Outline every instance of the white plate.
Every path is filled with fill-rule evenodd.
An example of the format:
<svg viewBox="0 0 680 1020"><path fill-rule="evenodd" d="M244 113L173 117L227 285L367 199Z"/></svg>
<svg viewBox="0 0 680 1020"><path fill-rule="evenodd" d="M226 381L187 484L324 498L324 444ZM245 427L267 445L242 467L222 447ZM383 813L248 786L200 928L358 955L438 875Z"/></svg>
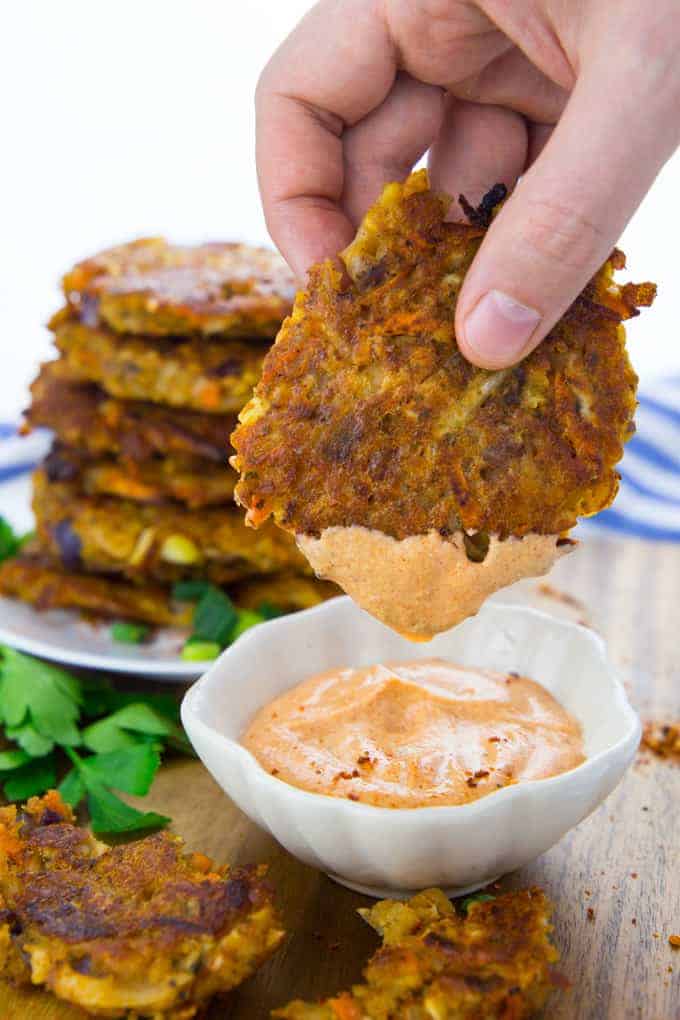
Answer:
<svg viewBox="0 0 680 1020"><path fill-rule="evenodd" d="M82 619L79 613L69 610L39 611L29 605L13 599L0 597L0 644L6 644L23 652L43 657L62 664L171 680L192 680L201 675L212 662L187 662L179 654L188 632L161 627L152 641L139 645L132 645L114 641L111 636L111 627L106 621L92 622Z"/></svg>
<svg viewBox="0 0 680 1020"><path fill-rule="evenodd" d="M0 642L27 653L41 656L62 664L178 681L196 679L210 666L211 662L186 662L179 655L188 632L165 628L159 629L151 642L140 645L128 645L111 640L110 624L85 621L77 611L65 610L40 611L18 600L0 597ZM45 453L50 440L42 433L37 433L26 439L3 439L0 474L0 512L20 534L32 528L30 469Z"/></svg>

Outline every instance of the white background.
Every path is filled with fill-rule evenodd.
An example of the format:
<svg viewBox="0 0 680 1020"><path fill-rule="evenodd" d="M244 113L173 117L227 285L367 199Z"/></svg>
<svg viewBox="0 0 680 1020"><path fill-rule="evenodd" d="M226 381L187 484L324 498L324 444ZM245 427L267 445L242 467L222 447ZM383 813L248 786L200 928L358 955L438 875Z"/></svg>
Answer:
<svg viewBox="0 0 680 1020"><path fill-rule="evenodd" d="M140 235L163 234L179 241L240 238L264 243L267 237L259 206L254 168L252 95L261 66L311 3L306 0L118 0L106 3L89 0L24 0L3 3L0 24L0 317L3 356L0 371L0 421L14 418L26 402L26 386L50 348L43 324L59 303L58 278L75 260L102 247ZM623 237L633 278L654 278L661 287L656 307L631 326L631 354L638 370L645 381L671 371L680 373L680 342L678 338L678 228L680 224L680 157L676 156L664 171Z"/></svg>

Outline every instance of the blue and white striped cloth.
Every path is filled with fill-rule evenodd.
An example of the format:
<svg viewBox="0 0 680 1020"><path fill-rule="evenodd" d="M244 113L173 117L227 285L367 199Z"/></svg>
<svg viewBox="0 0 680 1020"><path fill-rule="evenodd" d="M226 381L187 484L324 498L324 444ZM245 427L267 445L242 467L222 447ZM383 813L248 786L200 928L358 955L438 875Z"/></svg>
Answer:
<svg viewBox="0 0 680 1020"><path fill-rule="evenodd" d="M639 405L636 416L637 432L628 444L620 469L622 479L619 493L614 505L581 525L585 532L606 531L626 536L662 541L680 541L680 376L649 385L639 392ZM24 439L17 435L16 425L0 423L0 513L8 517L16 527L30 527L30 473L49 447L49 436L39 431Z"/></svg>

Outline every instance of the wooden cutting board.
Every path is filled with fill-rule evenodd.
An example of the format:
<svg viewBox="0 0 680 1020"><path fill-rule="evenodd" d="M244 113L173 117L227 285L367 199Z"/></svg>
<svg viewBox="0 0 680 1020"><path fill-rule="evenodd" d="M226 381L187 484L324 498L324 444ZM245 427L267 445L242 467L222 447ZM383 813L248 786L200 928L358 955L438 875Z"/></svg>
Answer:
<svg viewBox="0 0 680 1020"><path fill-rule="evenodd" d="M680 932L680 768L643 753L622 784L594 814L533 864L503 879L503 889L541 884L555 903L555 940L562 953L562 969L573 984L570 993L555 993L544 1013L545 1020L680 1020L680 951L669 946L668 935ZM205 1020L266 1020L270 1009L295 997L314 998L328 995L360 978L362 966L378 942L355 909L370 901L296 861L234 808L198 762L174 760L163 768L144 806L170 815L190 847L235 864L267 861L289 936L281 950L249 983L209 1009ZM592 626L606 638L633 702L644 719L680 718L680 546L592 539L556 566L547 585L527 581L509 590L507 601L523 601ZM83 1020L83 1012L60 1004L41 991L18 991L0 983L0 1020Z"/></svg>

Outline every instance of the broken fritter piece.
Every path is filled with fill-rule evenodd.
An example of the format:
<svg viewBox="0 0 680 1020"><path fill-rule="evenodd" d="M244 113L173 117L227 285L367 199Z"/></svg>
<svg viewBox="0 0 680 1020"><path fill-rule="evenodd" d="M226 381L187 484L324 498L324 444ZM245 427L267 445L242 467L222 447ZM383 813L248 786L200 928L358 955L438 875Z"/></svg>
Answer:
<svg viewBox="0 0 680 1020"><path fill-rule="evenodd" d="M55 790L40 798L32 798L21 810L14 805L0 809L0 976L13 981L44 986L61 999L80 1006L94 1016L190 1020L209 999L240 984L275 950L284 937L262 869L220 870L204 855L185 853L182 840L165 832L111 848L74 824L74 814Z"/></svg>
<svg viewBox="0 0 680 1020"><path fill-rule="evenodd" d="M60 359L43 364L39 374L31 386L32 402L25 414L26 429L41 427L49 428L67 445L84 449L92 455L115 454L136 461L143 461L157 455L168 456L174 454L194 456L224 464L236 416L209 414L163 406L147 402L111 398L96 384L75 380L64 361Z"/></svg>
<svg viewBox="0 0 680 1020"><path fill-rule="evenodd" d="M272 1014L282 1020L481 1020L524 1020L542 1008L558 981L551 968L560 955L550 941L550 905L540 888L505 893L486 901L470 901L465 917L458 913L440 889L425 890L406 903L387 900L359 913L383 937L383 946L374 954L364 971L364 983L318 1005L297 1001Z"/></svg>
<svg viewBox="0 0 680 1020"><path fill-rule="evenodd" d="M262 344L239 340L219 341L212 340L151 338L146 336L118 335L107 329L90 327L80 322L64 309L54 316L51 323L56 345L73 377L82 381L95 382L114 398L147 401L212 414L237 413L249 398L260 373L265 350Z"/></svg>
<svg viewBox="0 0 680 1020"><path fill-rule="evenodd" d="M340 258L316 266L264 362L263 374L233 436L234 464L241 476L235 492L254 527L272 515L281 527L294 533L317 573L340 583L360 604L400 631L425 638L476 611L485 595L519 577L543 572L567 546L559 541L581 516L595 513L612 502L618 486L616 465L633 430L636 378L627 358L622 321L653 300L653 285L615 285L612 272L624 262L616 252L541 344L517 366L497 372L475 368L458 351L454 327L456 301L464 276L484 236L484 226L445 221L450 199L430 191L426 171L418 171L403 184L389 184ZM441 596L441 613L432 613L433 596Z"/></svg>
<svg viewBox="0 0 680 1020"><path fill-rule="evenodd" d="M70 306L82 320L95 326L100 320L118 332L145 333L151 335L180 335L195 334L270 338L275 336L281 322L290 309L294 294L294 279L283 259L274 251L235 243L211 243L194 246L171 245L162 238L144 238L106 250L77 264L63 279L64 294Z"/></svg>
<svg viewBox="0 0 680 1020"><path fill-rule="evenodd" d="M77 482L85 495L108 495L143 503L159 503L175 501L194 509L214 505L231 504L236 477L225 462L219 465L211 461L185 455L151 458L140 461L123 457L110 457L93 458L82 450L55 442L42 465L50 482L66 481Z"/></svg>
<svg viewBox="0 0 680 1020"><path fill-rule="evenodd" d="M191 626L195 604L174 601L170 590L162 585L147 581L142 583L66 570L59 562L45 555L34 542L19 556L0 562L0 594L21 599L40 610L59 609L77 609L86 613L112 619L126 619L151 625L187 628ZM285 613L309 608L341 593L336 586L310 577L286 574L241 581L225 588L237 607L257 610L265 604Z"/></svg>
<svg viewBox="0 0 680 1020"><path fill-rule="evenodd" d="M257 533L245 527L242 516L236 507L209 507L197 512L171 503L149 505L107 496L85 496L76 484L68 482L50 482L44 469L38 469L33 476L33 504L37 533L42 549L69 570L122 575L134 580L169 582L194 577L224 584L258 574L271 574L287 570L305 572L307 564L289 535L272 526Z"/></svg>

